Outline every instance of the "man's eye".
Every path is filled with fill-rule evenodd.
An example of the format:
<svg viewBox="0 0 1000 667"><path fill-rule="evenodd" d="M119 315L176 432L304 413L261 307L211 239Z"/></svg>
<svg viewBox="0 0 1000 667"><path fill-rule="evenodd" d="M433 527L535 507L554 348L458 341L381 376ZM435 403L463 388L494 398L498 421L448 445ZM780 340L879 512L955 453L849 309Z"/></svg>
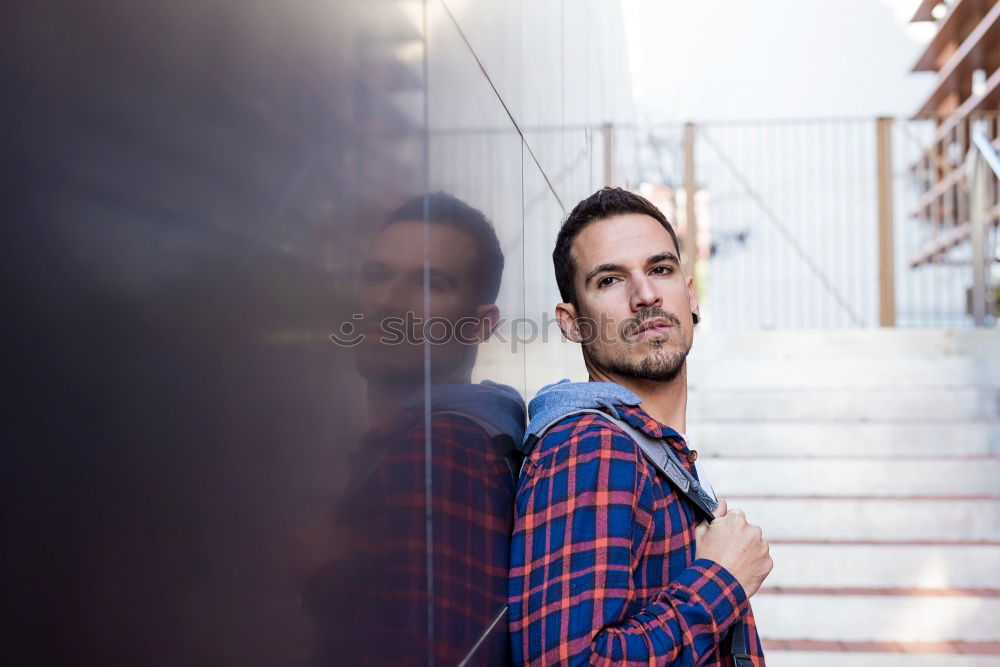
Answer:
<svg viewBox="0 0 1000 667"><path fill-rule="evenodd" d="M428 285L430 290L437 292L441 292L447 290L449 286L449 284L447 280L440 278L436 278L432 276L429 281Z"/></svg>
<svg viewBox="0 0 1000 667"><path fill-rule="evenodd" d="M607 276L600 279L597 284L598 288L606 287L610 285L614 282L614 276Z"/></svg>
<svg viewBox="0 0 1000 667"><path fill-rule="evenodd" d="M669 275L673 273L673 268L667 265L661 265L653 268L652 271L654 274L663 275Z"/></svg>

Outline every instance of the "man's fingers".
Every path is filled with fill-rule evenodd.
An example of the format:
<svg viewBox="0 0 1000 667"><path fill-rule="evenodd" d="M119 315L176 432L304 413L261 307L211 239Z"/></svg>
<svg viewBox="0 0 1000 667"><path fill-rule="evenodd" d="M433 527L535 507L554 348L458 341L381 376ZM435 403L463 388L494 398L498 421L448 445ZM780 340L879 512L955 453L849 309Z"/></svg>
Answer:
<svg viewBox="0 0 1000 667"><path fill-rule="evenodd" d="M695 531L695 536L696 540L701 538L705 534L708 529L709 524L704 521L696 526Z"/></svg>

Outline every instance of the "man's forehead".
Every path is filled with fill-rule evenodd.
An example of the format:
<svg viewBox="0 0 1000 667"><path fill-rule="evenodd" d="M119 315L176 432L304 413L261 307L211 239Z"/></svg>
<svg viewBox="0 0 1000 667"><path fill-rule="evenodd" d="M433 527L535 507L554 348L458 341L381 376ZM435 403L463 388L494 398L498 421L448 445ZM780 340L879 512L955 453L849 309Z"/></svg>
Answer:
<svg viewBox="0 0 1000 667"><path fill-rule="evenodd" d="M660 222L648 215L636 213L629 213L594 221L586 225L575 238L571 250L573 261L582 276L591 265L632 260L644 261L647 257L662 253L676 254L677 250L672 237Z"/></svg>
<svg viewBox="0 0 1000 667"><path fill-rule="evenodd" d="M419 220L402 220L391 224L381 230L374 240L369 252L369 258L390 260L399 263L422 263L427 259L431 265L460 266L468 262L475 261L475 245L468 235L450 225L433 222L427 224Z"/></svg>

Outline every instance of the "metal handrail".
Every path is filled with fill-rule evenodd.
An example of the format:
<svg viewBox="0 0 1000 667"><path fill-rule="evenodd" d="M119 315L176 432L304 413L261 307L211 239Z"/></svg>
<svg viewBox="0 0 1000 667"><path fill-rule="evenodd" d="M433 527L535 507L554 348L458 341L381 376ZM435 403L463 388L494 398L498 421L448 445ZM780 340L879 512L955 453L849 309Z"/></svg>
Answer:
<svg viewBox="0 0 1000 667"><path fill-rule="evenodd" d="M1000 178L1000 155L992 142L982 130L974 130L972 134L973 142L986 163L994 173L997 178Z"/></svg>

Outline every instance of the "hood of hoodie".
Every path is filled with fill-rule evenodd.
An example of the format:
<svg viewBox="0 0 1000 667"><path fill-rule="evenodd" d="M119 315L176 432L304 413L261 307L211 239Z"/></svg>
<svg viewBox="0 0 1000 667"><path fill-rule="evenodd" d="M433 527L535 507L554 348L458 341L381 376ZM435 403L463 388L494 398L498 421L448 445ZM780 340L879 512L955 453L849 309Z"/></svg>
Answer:
<svg viewBox="0 0 1000 667"><path fill-rule="evenodd" d="M530 436L537 435L544 427L563 416L580 409L606 408L617 418L618 413L614 405L638 405L643 401L640 397L622 386L612 382L572 382L568 379L564 379L543 387L529 403L529 423L523 439L521 451L526 454L525 446Z"/></svg>
<svg viewBox="0 0 1000 667"><path fill-rule="evenodd" d="M524 402L517 390L510 386L485 380L478 384L444 384L431 386L431 396L430 413L448 412L465 415L488 424L498 431L511 437L515 443L521 442L524 432L526 410ZM412 408L423 405L423 396L415 396L411 402Z"/></svg>

